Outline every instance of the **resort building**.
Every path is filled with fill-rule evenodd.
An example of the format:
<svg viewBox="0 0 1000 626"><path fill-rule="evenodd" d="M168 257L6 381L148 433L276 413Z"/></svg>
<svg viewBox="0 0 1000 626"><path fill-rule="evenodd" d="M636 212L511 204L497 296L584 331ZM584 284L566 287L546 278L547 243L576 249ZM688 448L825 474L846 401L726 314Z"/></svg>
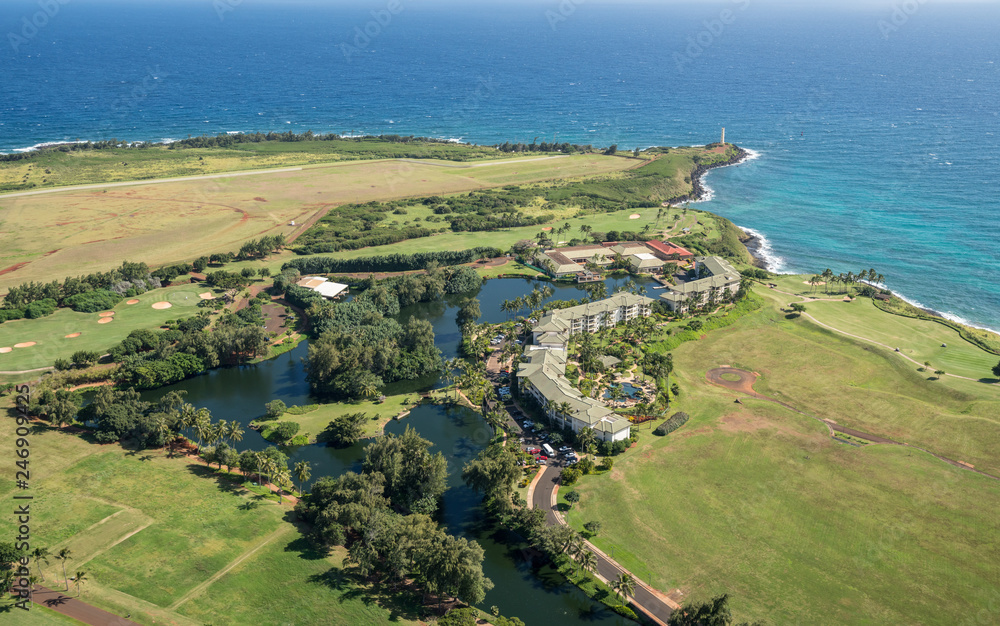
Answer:
<svg viewBox="0 0 1000 626"><path fill-rule="evenodd" d="M297 286L308 288L318 293L325 298L329 299L333 299L337 298L341 295L346 294L348 290L348 285L346 285L330 281L325 277L305 277L296 282Z"/></svg>
<svg viewBox="0 0 1000 626"><path fill-rule="evenodd" d="M623 242L567 247L548 250L538 255L538 264L555 278L576 276L579 282L590 282L594 275L586 269L586 265L591 263L600 266L610 266L619 255L637 273L661 273L668 263L684 262L693 259L694 255L685 249L668 242L650 241L646 242Z"/></svg>
<svg viewBox="0 0 1000 626"><path fill-rule="evenodd" d="M584 395L565 379L566 351L562 349L547 349L533 345L524 353L528 360L520 365L517 375L522 394L529 394L537 400L554 424L560 427L568 427L577 432L586 427L592 428L598 439L605 441L628 440L630 433L630 422L615 413L600 402Z"/></svg>
<svg viewBox="0 0 1000 626"><path fill-rule="evenodd" d="M565 348L571 336L583 332L595 333L601 329L612 327L620 323L643 317L649 317L654 299L622 292L600 301L552 311L543 316L532 330L533 342L536 346Z"/></svg>
<svg viewBox="0 0 1000 626"><path fill-rule="evenodd" d="M695 262L695 273L699 278L676 285L668 287L668 291L659 296L672 311L685 313L692 307L697 308L711 301L720 301L728 293L735 294L739 289L742 275L725 260L719 257L711 256L709 257L696 257Z"/></svg>

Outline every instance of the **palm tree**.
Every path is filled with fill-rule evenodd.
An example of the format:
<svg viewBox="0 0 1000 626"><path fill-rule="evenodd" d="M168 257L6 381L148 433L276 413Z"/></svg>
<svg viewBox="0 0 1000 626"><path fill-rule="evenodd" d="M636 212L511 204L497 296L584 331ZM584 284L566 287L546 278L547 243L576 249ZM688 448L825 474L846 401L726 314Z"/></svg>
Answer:
<svg viewBox="0 0 1000 626"><path fill-rule="evenodd" d="M633 576L628 573L622 573L619 579L613 582L611 586L616 593L621 598L623 602L629 597L634 595L635 591L636 582Z"/></svg>
<svg viewBox="0 0 1000 626"><path fill-rule="evenodd" d="M581 570L593 573L597 573L598 561L596 556L591 550L582 550L578 556L578 562Z"/></svg>
<svg viewBox="0 0 1000 626"><path fill-rule="evenodd" d="M277 488L277 493L279 497L279 503L282 503L282 489L291 482L292 475L289 469L286 467L276 468L272 482L273 482Z"/></svg>
<svg viewBox="0 0 1000 626"><path fill-rule="evenodd" d="M77 597L80 597L81 593L81 584L87 580L86 573L85 571L77 571L75 578L75 584L78 590L78 594Z"/></svg>
<svg viewBox="0 0 1000 626"><path fill-rule="evenodd" d="M235 420L231 420L228 425L227 437L233 442L240 442L245 431L241 428L241 424Z"/></svg>
<svg viewBox="0 0 1000 626"><path fill-rule="evenodd" d="M200 449L204 440L208 434L211 427L211 416L206 409L199 410L194 418L194 423L193 425L198 438L198 448Z"/></svg>
<svg viewBox="0 0 1000 626"><path fill-rule="evenodd" d="M299 490L300 496L302 496L304 484L311 476L311 464L307 461L295 462L294 469L295 475L300 484Z"/></svg>
<svg viewBox="0 0 1000 626"><path fill-rule="evenodd" d="M72 558L71 555L71 550L67 548L62 548L54 557L62 561L62 565L64 574L64 578L66 583L66 591L69 591L68 577L66 573L66 561Z"/></svg>
<svg viewBox="0 0 1000 626"><path fill-rule="evenodd" d="M42 561L48 564L48 557L50 553L48 549L43 547L37 547L31 552L31 557L35 559L36 567L39 573L41 580L44 581L44 576L40 564Z"/></svg>
<svg viewBox="0 0 1000 626"><path fill-rule="evenodd" d="M375 397L378 392L378 387L374 380L370 378L365 378L360 384L360 389L364 397L370 398Z"/></svg>

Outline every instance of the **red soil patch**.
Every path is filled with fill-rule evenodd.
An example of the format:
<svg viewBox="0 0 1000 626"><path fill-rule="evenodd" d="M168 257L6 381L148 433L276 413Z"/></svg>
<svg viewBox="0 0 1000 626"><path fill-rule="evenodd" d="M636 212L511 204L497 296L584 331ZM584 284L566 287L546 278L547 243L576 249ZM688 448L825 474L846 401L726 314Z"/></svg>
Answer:
<svg viewBox="0 0 1000 626"><path fill-rule="evenodd" d="M0 271L0 275L2 275L16 271L21 268L27 265L30 262L21 262L6 268Z"/></svg>
<svg viewBox="0 0 1000 626"><path fill-rule="evenodd" d="M268 201L265 198L261 197L256 197L255 196L254 201L264 203Z"/></svg>
<svg viewBox="0 0 1000 626"><path fill-rule="evenodd" d="M77 332L75 333L69 334L64 337L65 338L74 338L78 337L83 333Z"/></svg>

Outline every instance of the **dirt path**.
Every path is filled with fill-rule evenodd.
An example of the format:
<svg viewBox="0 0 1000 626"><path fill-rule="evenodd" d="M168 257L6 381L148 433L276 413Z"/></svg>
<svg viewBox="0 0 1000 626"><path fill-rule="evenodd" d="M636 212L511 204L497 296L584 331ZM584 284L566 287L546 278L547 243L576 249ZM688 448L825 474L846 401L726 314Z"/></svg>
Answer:
<svg viewBox="0 0 1000 626"><path fill-rule="evenodd" d="M829 419L819 418L798 409L793 406L757 392L753 390L753 385L759 375L747 371L729 367L721 367L707 371L706 376L709 383L734 391L749 395L755 398L775 403L819 422L826 426L831 437L835 437L835 433L842 433L877 444L904 446L925 452L938 459L961 469L965 469L995 480L1000 480L999 477L975 469L969 464L942 456L927 449L841 426ZM723 375L737 376L739 380L726 380Z"/></svg>
<svg viewBox="0 0 1000 626"><path fill-rule="evenodd" d="M282 522L280 527L271 534L260 541L251 549L245 552L225 567L217 572L210 578L196 586L172 604L169 609L173 611L177 609L183 604L203 591L208 587L235 567L253 555L266 545L279 538L289 534L295 530L294 526Z"/></svg>
<svg viewBox="0 0 1000 626"><path fill-rule="evenodd" d="M40 585L36 585L32 600L35 603L77 620L83 623L95 626L140 626L139 624L119 615L113 614L83 602L62 592L49 589Z"/></svg>

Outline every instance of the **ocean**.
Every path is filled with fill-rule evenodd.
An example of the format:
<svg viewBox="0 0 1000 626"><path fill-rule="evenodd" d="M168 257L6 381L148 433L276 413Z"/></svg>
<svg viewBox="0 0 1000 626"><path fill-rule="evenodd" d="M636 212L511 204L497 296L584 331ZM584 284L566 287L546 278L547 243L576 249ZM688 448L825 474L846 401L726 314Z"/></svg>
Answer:
<svg viewBox="0 0 1000 626"><path fill-rule="evenodd" d="M624 148L701 144L717 141L724 126L727 140L754 151L758 158L705 176L713 198L699 205L761 235L770 268L782 272L856 271L874 267L889 287L916 303L973 325L1000 329L1000 106L1000 5L987 3L875 2L835 8L736 0L707 3L604 3L582 0L455 3L388 0L349 3L296 0L147 0L140 2L85 0L4 0L0 12L0 153L49 142L86 139L167 140L220 132L285 130L366 134L415 134L478 143L554 140Z"/></svg>

